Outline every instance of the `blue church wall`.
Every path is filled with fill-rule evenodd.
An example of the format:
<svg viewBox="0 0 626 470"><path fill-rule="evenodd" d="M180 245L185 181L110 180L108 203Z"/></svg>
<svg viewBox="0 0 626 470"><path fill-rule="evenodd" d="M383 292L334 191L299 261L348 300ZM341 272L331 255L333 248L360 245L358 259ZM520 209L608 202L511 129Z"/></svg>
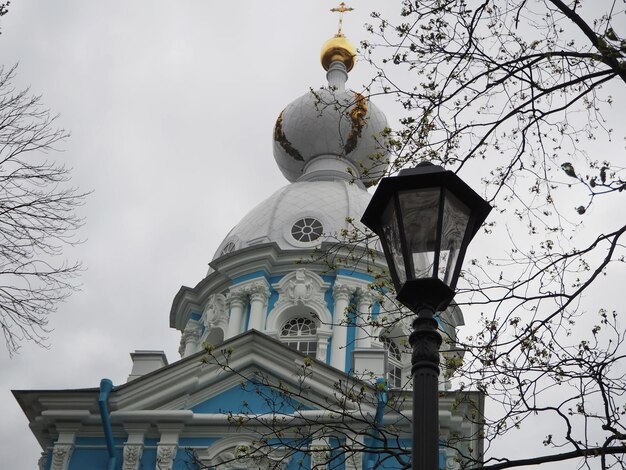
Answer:
<svg viewBox="0 0 626 470"><path fill-rule="evenodd" d="M329 470L345 470L345 453L341 446L345 441L335 438L331 438L329 443L332 450L330 458L328 462L328 466Z"/></svg>
<svg viewBox="0 0 626 470"><path fill-rule="evenodd" d="M365 452L363 459L363 467L367 469L372 468L394 470L398 470L406 468L398 458L397 454L393 452L382 452L376 451L374 452ZM386 436L385 440L372 437L367 437L364 443L366 448L377 449L382 449L386 448L398 451L403 450L405 451L400 458L406 463L410 462L411 439L401 439L399 438L390 440L391 436Z"/></svg>
<svg viewBox="0 0 626 470"><path fill-rule="evenodd" d="M311 467L310 456L301 452L298 452L293 455L285 470L305 470L303 469L309 470Z"/></svg>
<svg viewBox="0 0 626 470"><path fill-rule="evenodd" d="M86 469L101 470L107 470L108 466L109 458L108 452L103 440L103 444L102 448L82 447L75 447L72 454L68 468L68 470L82 470ZM116 468L122 468L123 452L122 447L116 447L115 452L117 464Z"/></svg>
<svg viewBox="0 0 626 470"><path fill-rule="evenodd" d="M296 410L310 410L312 408L301 403L289 396L284 394L270 386L247 381L221 393L204 402L197 405L190 409L195 413L239 413L237 412L260 414L273 412L284 413L292 413Z"/></svg>

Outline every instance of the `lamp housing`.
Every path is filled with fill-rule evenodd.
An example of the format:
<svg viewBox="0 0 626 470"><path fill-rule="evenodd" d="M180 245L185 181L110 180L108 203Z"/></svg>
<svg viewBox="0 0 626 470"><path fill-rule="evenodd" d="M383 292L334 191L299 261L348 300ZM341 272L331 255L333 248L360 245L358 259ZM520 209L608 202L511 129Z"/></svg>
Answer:
<svg viewBox="0 0 626 470"><path fill-rule="evenodd" d="M399 301L415 312L420 305L426 305L437 311L445 309L452 299L468 244L477 232L491 210L491 206L453 172L424 161L414 168L402 170L397 176L382 178L362 218L361 222L379 236Z"/></svg>

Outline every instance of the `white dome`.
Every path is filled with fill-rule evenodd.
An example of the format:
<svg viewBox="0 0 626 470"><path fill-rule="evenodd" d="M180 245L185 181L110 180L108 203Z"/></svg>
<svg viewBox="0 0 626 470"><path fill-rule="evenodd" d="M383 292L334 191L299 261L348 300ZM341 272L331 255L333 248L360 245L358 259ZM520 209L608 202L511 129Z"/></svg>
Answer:
<svg viewBox="0 0 626 470"><path fill-rule="evenodd" d="M304 181L291 184L279 190L270 197L250 211L231 231L219 247L215 254L214 259L232 251L263 243L276 242L282 250L299 249L318 246L324 241L335 241L341 237L341 230L346 229L350 230L353 226L346 221L347 217L353 218L353 224L363 229L360 219L372 196L359 185L343 180L334 181Z"/></svg>
<svg viewBox="0 0 626 470"><path fill-rule="evenodd" d="M291 103L282 111L277 120L274 131L274 156L281 171L291 183L297 180L306 172L308 164L315 158L332 156L342 161L344 171L350 166L354 177L368 186L376 183L387 166L387 152L384 145L384 134L388 124L383 113L363 95L349 90L323 88L319 90L311 91Z"/></svg>

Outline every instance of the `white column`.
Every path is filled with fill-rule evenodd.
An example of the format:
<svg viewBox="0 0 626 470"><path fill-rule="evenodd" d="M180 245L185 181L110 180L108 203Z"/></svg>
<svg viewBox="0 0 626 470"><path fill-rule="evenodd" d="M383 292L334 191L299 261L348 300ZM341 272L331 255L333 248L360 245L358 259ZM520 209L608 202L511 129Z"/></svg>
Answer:
<svg viewBox="0 0 626 470"><path fill-rule="evenodd" d="M246 305L246 296L244 292L236 290L230 292L230 314L227 333L225 339L228 339L241 333L243 329L244 317L244 309Z"/></svg>
<svg viewBox="0 0 626 470"><path fill-rule="evenodd" d="M356 335L355 348L360 349L366 349L371 347L371 313L375 297L373 293L366 289L361 288L358 292L358 302L356 320Z"/></svg>
<svg viewBox="0 0 626 470"><path fill-rule="evenodd" d="M255 329L259 331L264 331L267 311L267 303L270 293L269 287L266 282L258 282L252 285L248 289L248 293L250 300L250 316L248 324L248 330Z"/></svg>
<svg viewBox="0 0 626 470"><path fill-rule="evenodd" d="M347 332L348 320L346 313L353 290L352 287L342 284L336 282L333 291L334 302L333 323L333 329L331 353L330 365L342 371L345 371L346 361Z"/></svg>

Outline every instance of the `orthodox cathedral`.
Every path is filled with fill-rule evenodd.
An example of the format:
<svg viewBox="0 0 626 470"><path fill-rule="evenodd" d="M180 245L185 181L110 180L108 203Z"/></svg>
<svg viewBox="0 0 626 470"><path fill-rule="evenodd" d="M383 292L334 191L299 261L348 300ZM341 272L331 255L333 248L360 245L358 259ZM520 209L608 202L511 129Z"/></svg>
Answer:
<svg viewBox="0 0 626 470"><path fill-rule="evenodd" d="M397 469L410 467L411 415L410 353L406 350L410 324L409 315L387 298L379 280L386 264L362 235L366 228L358 222L371 197L366 188L375 184L388 165L384 139L388 129L385 116L367 97L346 88L347 77L354 64L356 51L340 31L323 46L321 60L329 84L295 99L278 115L273 134L273 155L288 184L249 212L226 236L212 259L208 273L195 287L182 287L174 299L169 317L170 327L181 331L180 359L170 364L162 352L141 350L130 353L134 363L126 384L115 384L103 378L100 388L65 390L26 390L14 392L43 451L39 465L41 470L118 469L211 469L215 470L256 469ZM477 393L452 391L445 366L440 376L440 467L452 470L482 455L481 424L483 397ZM443 357L452 358L457 327L463 324L462 312L454 304L439 316L439 325L445 339Z"/></svg>

